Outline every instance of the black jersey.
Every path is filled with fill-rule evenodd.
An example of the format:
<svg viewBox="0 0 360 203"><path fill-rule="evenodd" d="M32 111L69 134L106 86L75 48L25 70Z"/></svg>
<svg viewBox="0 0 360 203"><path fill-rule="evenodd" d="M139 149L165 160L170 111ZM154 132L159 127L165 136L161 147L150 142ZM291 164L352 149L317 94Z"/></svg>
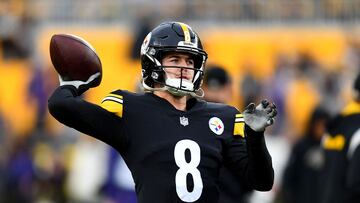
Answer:
<svg viewBox="0 0 360 203"><path fill-rule="evenodd" d="M321 202L326 203L338 203L342 202L351 203L360 202L360 125L360 103L352 103L347 106L343 112L332 120L329 125L329 134L324 137L322 141L322 145L325 151L325 162L322 185Z"/></svg>
<svg viewBox="0 0 360 203"><path fill-rule="evenodd" d="M273 183L273 172L271 158L266 148L263 133L257 133L245 126L243 117L235 108L220 104L209 103L192 98L188 100L186 111L180 111L175 108L167 101L151 93L137 94L119 90L111 93L104 98L101 105L96 105L85 101L76 96L70 87L60 87L53 94L49 100L49 111L59 121L84 133L94 137L110 145L120 152L133 175L136 187L138 202L143 203L195 202L214 203L218 201L218 177L220 167L225 164L256 189L261 190L270 190Z"/></svg>

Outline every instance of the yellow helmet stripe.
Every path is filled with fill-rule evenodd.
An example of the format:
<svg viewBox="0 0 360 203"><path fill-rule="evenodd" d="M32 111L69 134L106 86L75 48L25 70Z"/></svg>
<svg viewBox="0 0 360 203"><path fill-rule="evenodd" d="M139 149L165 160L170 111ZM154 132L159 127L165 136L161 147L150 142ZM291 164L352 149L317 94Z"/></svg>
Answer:
<svg viewBox="0 0 360 203"><path fill-rule="evenodd" d="M183 23L181 23L179 22L180 25L183 31L185 40L186 43L190 43L191 42L190 33L187 25Z"/></svg>

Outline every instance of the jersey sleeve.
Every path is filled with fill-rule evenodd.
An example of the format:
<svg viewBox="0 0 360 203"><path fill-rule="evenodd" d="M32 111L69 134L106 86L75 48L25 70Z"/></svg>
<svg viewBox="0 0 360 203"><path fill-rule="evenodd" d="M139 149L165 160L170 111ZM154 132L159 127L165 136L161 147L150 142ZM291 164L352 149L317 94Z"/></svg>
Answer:
<svg viewBox="0 0 360 203"><path fill-rule="evenodd" d="M347 171L346 184L346 188L349 190L348 197L349 202L359 202L360 200L360 178L359 174L360 168L360 130L357 130L350 140L349 147L347 154L347 157L349 161L349 165Z"/></svg>
<svg viewBox="0 0 360 203"><path fill-rule="evenodd" d="M76 95L76 91L70 86L58 87L49 99L48 104L49 111L53 117L57 119L60 122L67 126L98 139L110 145L121 149L122 146L126 146L126 138L123 132L123 124L121 118L117 115L121 114L120 107L103 102L101 106L86 101Z"/></svg>
<svg viewBox="0 0 360 203"><path fill-rule="evenodd" d="M271 157L268 151L266 146L264 137L263 132L256 132L246 125L242 114L236 113L234 121L234 125L233 136L226 141L224 153L225 165L231 169L241 180L245 180L247 185L251 187L256 190L263 191L267 191L271 189L273 184L274 178L274 172L272 166L272 162Z"/></svg>
<svg viewBox="0 0 360 203"><path fill-rule="evenodd" d="M349 163L349 166L347 172L346 183L346 187L348 190L348 197L347 197L350 202L359 202L360 200L360 179L359 175L360 167L360 147L357 147L357 148L354 152Z"/></svg>

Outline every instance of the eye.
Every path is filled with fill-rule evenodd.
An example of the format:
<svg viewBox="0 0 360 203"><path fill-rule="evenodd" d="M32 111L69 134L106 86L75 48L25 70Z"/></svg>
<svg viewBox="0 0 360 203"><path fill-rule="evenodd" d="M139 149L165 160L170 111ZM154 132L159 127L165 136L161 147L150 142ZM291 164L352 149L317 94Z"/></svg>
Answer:
<svg viewBox="0 0 360 203"><path fill-rule="evenodd" d="M176 58L173 58L169 60L171 61L170 62L178 63L176 62L180 61Z"/></svg>
<svg viewBox="0 0 360 203"><path fill-rule="evenodd" d="M194 65L194 60L190 59L188 61L189 66L190 65Z"/></svg>

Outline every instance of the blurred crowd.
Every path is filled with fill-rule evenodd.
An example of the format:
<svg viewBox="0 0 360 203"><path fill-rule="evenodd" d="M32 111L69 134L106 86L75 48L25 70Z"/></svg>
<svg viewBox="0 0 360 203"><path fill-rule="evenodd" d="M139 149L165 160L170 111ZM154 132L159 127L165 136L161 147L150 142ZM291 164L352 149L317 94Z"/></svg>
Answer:
<svg viewBox="0 0 360 203"><path fill-rule="evenodd" d="M0 4L4 5L10 2L14 8L19 10L23 9L27 12L39 19L45 19L52 22L57 21L68 21L97 22L115 22L124 20L127 21L132 19L140 13L152 13L158 15L161 19L178 17L182 21L205 21L209 23L216 21L227 22L265 22L273 21L279 23L295 22L299 21L313 23L318 21L323 22L356 22L360 17L359 11L360 3L356 0L292 0L294 1L280 0L265 1L257 0L223 0L221 4L214 0L200 0L194 1L170 0L166 1L160 0L147 1L141 0L107 0L97 1L75 0L65 0L60 2L55 0L3 0Z"/></svg>
<svg viewBox="0 0 360 203"><path fill-rule="evenodd" d="M31 77L24 95L16 92L12 96L14 101L23 96L30 103L28 108L37 109L30 130L18 132L11 129L6 116L0 111L0 202L13 203L134 203L135 199L133 182L130 174L120 156L112 148L68 128L53 123L47 112L47 98L57 86L57 77L52 68L38 60L38 53L32 51L36 44L35 34L39 25L44 23L43 18L66 20L97 19L112 21L126 15L133 15L140 10L139 4L151 4L144 1L92 1L86 4L88 9L73 9L85 6L85 1L63 1L58 5L53 1L37 0L10 1L0 1L0 72L11 67L3 65L10 61L25 61L29 68ZM235 101L240 109L250 102L258 102L268 97L276 103L278 110L278 117L268 136L269 148L273 158L276 172L275 188L264 198L253 196L255 203L257 198L262 202L285 202L287 191L282 191L282 184L291 187L291 168L287 164L291 151L314 145L318 146L324 130L323 121L341 110L351 97L351 84L360 68L360 37L349 37L342 59L341 67L332 68L324 67L308 52L300 52L290 57L286 55L275 55L275 72L264 79L257 77L250 71L243 71L240 80L231 79L231 75L220 80L230 81L234 89L221 91L226 98L223 102ZM158 0L151 3L154 10L146 14L156 12L155 7L164 4L165 9L176 5L177 11L171 15L183 16L179 21L187 18L204 22L215 19L227 21L242 19L253 21L284 20L291 23L293 19L308 20L353 21L360 17L360 5L358 1L323 0L319 1L299 0L290 2L281 0L272 1L232 0L223 1L220 6L213 1L162 1ZM138 17L144 24L137 24L138 29L134 29L133 46L129 51L129 57L136 61L139 44L149 29L150 22L145 22L143 17ZM92 12L99 7L105 7L106 13ZM321 161L316 161L317 151L314 151L315 166L320 167ZM1 101L3 95L0 94L0 109L7 109ZM6 75L0 75L0 80L5 81ZM239 95L239 98L227 98L233 95ZM0 81L1 89L7 85ZM310 140L300 142L305 137ZM312 175L318 174L304 170ZM221 67L229 71L230 67ZM161 14L170 15L169 11ZM69 12L61 12L69 8ZM43 8L46 12L38 12ZM52 13L51 7L56 7ZM26 122L18 125L28 125ZM239 94L232 94L236 90ZM127 11L123 8L132 8Z"/></svg>

